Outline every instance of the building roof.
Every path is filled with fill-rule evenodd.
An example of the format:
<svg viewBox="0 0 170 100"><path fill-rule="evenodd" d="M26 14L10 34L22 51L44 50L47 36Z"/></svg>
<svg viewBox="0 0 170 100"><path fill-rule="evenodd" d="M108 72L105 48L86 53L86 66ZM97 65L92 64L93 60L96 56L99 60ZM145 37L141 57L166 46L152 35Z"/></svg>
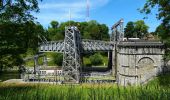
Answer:
<svg viewBox="0 0 170 100"><path fill-rule="evenodd" d="M150 40L129 40L127 41L122 41L118 43L118 46L121 47L121 46L126 47L134 46L139 47L163 47L164 45L165 44L160 41Z"/></svg>

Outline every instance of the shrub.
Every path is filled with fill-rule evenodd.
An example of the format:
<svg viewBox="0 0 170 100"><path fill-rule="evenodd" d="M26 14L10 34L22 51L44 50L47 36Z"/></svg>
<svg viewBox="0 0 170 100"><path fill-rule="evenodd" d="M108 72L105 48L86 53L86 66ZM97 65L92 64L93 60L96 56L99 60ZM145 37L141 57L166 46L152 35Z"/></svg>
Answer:
<svg viewBox="0 0 170 100"><path fill-rule="evenodd" d="M102 59L102 55L99 53L97 53L95 54L91 56L90 55L90 60L92 65L99 65L103 63Z"/></svg>
<svg viewBox="0 0 170 100"><path fill-rule="evenodd" d="M54 64L59 65L57 66L62 66L63 58L63 54L55 53L57 54L53 54L53 60Z"/></svg>

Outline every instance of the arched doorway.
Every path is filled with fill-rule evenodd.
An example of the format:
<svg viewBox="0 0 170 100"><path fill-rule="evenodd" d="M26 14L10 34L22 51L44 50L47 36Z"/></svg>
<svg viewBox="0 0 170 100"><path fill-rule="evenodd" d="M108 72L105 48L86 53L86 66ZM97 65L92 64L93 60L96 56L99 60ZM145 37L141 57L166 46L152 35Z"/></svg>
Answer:
<svg viewBox="0 0 170 100"><path fill-rule="evenodd" d="M155 77L155 70L154 63L153 59L152 59L148 57L143 57L145 58L141 58L138 62L138 67L137 71L138 77L138 82L140 83L144 83L148 80L152 78L154 75Z"/></svg>

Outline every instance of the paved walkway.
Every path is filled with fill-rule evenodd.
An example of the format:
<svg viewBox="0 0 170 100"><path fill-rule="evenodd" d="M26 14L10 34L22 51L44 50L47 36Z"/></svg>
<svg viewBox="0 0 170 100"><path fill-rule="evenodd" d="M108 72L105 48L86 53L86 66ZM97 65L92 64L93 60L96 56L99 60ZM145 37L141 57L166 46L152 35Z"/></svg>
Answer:
<svg viewBox="0 0 170 100"><path fill-rule="evenodd" d="M3 82L4 83L26 83L21 79L10 79Z"/></svg>

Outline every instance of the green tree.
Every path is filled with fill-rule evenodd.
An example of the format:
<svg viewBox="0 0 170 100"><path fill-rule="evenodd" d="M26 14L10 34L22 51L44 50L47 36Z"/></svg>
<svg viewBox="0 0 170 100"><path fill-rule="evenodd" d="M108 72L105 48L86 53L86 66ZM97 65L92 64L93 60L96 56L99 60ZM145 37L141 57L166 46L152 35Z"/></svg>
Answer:
<svg viewBox="0 0 170 100"><path fill-rule="evenodd" d="M51 21L51 23L50 23L53 29L54 28L58 28L59 23L56 21Z"/></svg>
<svg viewBox="0 0 170 100"><path fill-rule="evenodd" d="M157 10L156 17L158 20L162 20L161 24L157 27L156 31L156 35L157 33L159 37L160 35L161 40L164 41L165 44L167 48L169 48L170 46L170 37L169 39L170 35L170 0L147 0L143 7L140 11L142 12L140 13L150 14L152 11L152 9L156 10L154 9L156 6ZM168 49L167 49L165 49L165 59L168 59L166 60L170 59L170 53Z"/></svg>
<svg viewBox="0 0 170 100"><path fill-rule="evenodd" d="M60 53L56 54L53 54L53 60L54 64L55 64L61 67L63 62L63 54L58 54Z"/></svg>
<svg viewBox="0 0 170 100"><path fill-rule="evenodd" d="M1 0L0 3L0 22L8 22L8 21L12 22L16 22L20 23L21 22L25 22L29 20L33 20L34 18L30 13L33 11L38 12L39 10L38 4L38 0Z"/></svg>
<svg viewBox="0 0 170 100"><path fill-rule="evenodd" d="M135 24L134 31L135 36L139 38L143 38L148 32L148 28L149 28L145 23L143 20L139 20L134 23Z"/></svg>
<svg viewBox="0 0 170 100"><path fill-rule="evenodd" d="M99 65L103 63L102 56L101 54L97 53L93 54L95 55L90 56L90 60L92 65Z"/></svg>
<svg viewBox="0 0 170 100"><path fill-rule="evenodd" d="M167 42L167 38L169 41L170 31L170 22L169 24L170 20L170 0L147 0L145 4L144 3L144 7L140 10L142 12L140 13L150 14L155 7L157 8L157 12L156 16L157 14L157 19L162 20L162 22L160 26L158 26L165 30L162 31L164 32L159 33L162 35L160 35L163 41Z"/></svg>
<svg viewBox="0 0 170 100"><path fill-rule="evenodd" d="M130 38L135 37L134 34L134 22L130 21L131 22L128 22L124 30L125 32L125 37Z"/></svg>
<svg viewBox="0 0 170 100"><path fill-rule="evenodd" d="M101 39L104 40L109 40L110 38L109 37L109 33L108 35L109 31L109 28L105 25L107 24L99 24L99 28L101 35Z"/></svg>
<svg viewBox="0 0 170 100"><path fill-rule="evenodd" d="M125 30L125 37L130 38L130 37L143 38L148 32L148 28L149 28L145 23L143 20L139 20L135 22L133 22L131 21L127 23Z"/></svg>
<svg viewBox="0 0 170 100"><path fill-rule="evenodd" d="M92 20L88 22L84 29L83 34L83 38L87 39L102 40L108 40L109 38L108 30L109 30L107 26L104 24L100 24L96 21L94 20Z"/></svg>
<svg viewBox="0 0 170 100"><path fill-rule="evenodd" d="M47 28L49 29L47 30L48 34L48 38L52 41L63 40L64 38L64 34L61 30L61 27L60 27L58 22L53 20L54 21L51 21L50 25L52 26Z"/></svg>
<svg viewBox="0 0 170 100"><path fill-rule="evenodd" d="M40 32L37 30L40 30L40 26L36 27L38 26L36 25L32 22L34 18L30 13L34 11L37 12L39 11L38 5L38 1L36 0L12 0L1 0L0 3L0 69L1 71L3 67L11 67L21 65L19 64L23 63L22 59L21 54L25 53L29 47L34 48L35 46L35 41L38 40L37 36L38 36L37 32ZM38 42L36 42L36 45L38 45Z"/></svg>
<svg viewBox="0 0 170 100"><path fill-rule="evenodd" d="M79 22L71 21L63 22L59 24L57 22L57 25L56 25L56 21L52 21L51 23L51 27L48 28L49 39L52 40L62 40L64 39L65 31L65 27L68 26L77 26L80 32L83 39L88 39L103 40L109 40L109 36L108 31L109 31L108 27L104 24L99 24L97 21L93 20L92 21L86 22ZM59 27L54 27L57 26Z"/></svg>

